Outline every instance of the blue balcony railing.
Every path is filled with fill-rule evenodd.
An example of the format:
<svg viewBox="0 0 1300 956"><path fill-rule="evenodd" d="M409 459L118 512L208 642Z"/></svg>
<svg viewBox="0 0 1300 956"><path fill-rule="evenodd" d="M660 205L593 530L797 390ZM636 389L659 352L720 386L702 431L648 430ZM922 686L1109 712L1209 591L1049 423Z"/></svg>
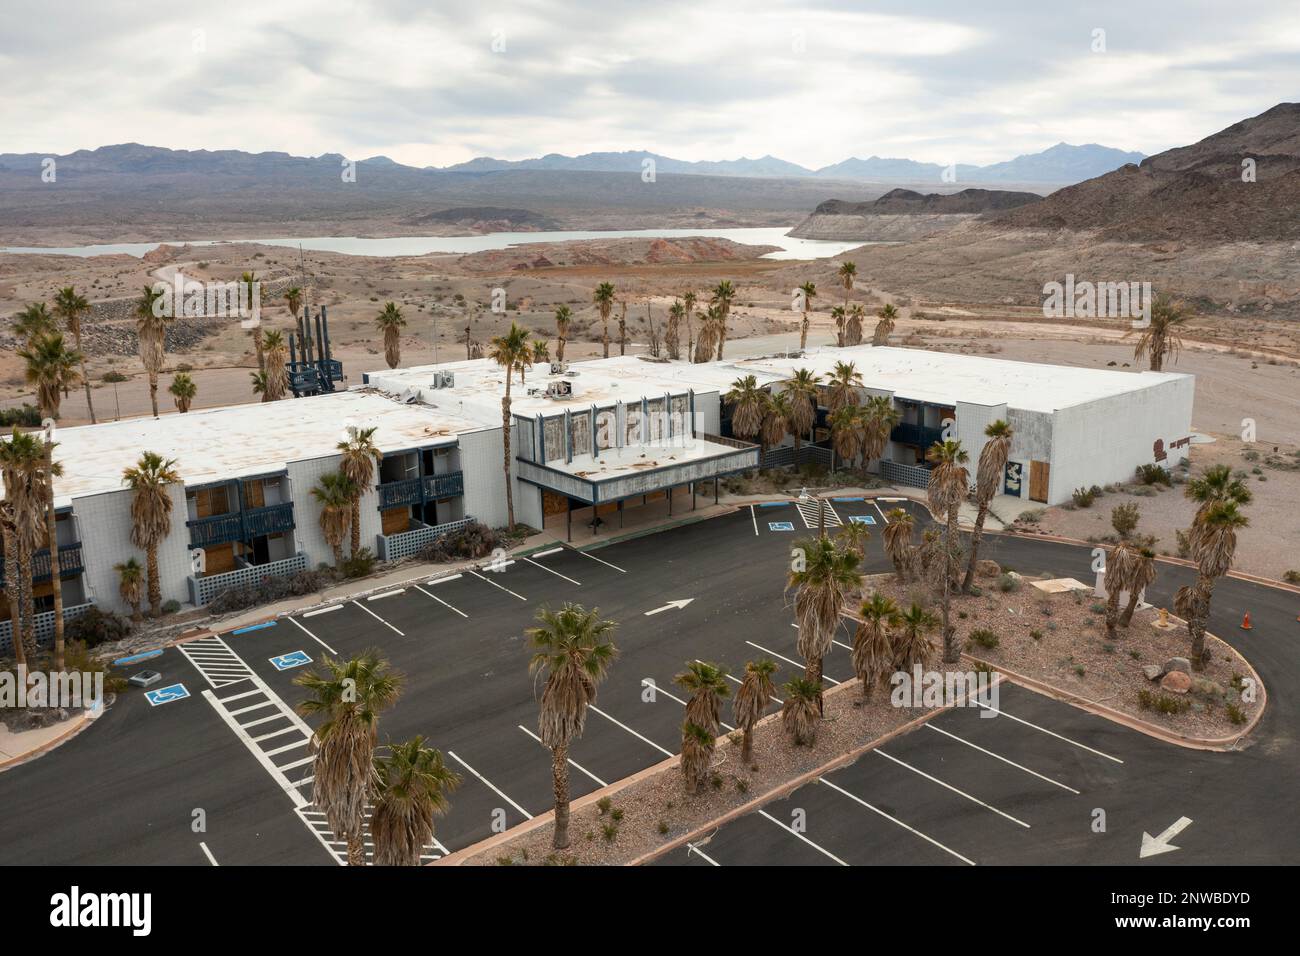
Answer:
<svg viewBox="0 0 1300 956"><path fill-rule="evenodd" d="M891 440L895 442L912 445L922 448L928 448L935 443L942 441L943 429L907 423L903 423L894 427L891 433Z"/></svg>
<svg viewBox="0 0 1300 956"><path fill-rule="evenodd" d="M187 522L191 538L191 547L207 547L235 541L247 541L259 536L290 531L294 528L293 507L291 502L191 520Z"/></svg>
<svg viewBox="0 0 1300 956"><path fill-rule="evenodd" d="M80 542L60 546L59 553L60 576L64 577L68 575L81 573L84 569L82 549ZM34 584L48 580L52 577L50 553L49 549L40 549L32 554L32 577ZM6 580L6 570L4 560L0 556L0 587L4 587Z"/></svg>
<svg viewBox="0 0 1300 956"><path fill-rule="evenodd" d="M378 486L379 508L385 510L390 508L422 503L422 479L417 477L394 482L385 483Z"/></svg>
<svg viewBox="0 0 1300 956"><path fill-rule="evenodd" d="M427 500L434 500L463 495L464 491L463 473L458 471L439 475L425 476L422 480L424 484L424 495Z"/></svg>
<svg viewBox="0 0 1300 956"><path fill-rule="evenodd" d="M377 486L379 510L385 510L396 507L422 504L428 501L463 495L464 491L463 473L458 471L444 474L425 476L384 483Z"/></svg>

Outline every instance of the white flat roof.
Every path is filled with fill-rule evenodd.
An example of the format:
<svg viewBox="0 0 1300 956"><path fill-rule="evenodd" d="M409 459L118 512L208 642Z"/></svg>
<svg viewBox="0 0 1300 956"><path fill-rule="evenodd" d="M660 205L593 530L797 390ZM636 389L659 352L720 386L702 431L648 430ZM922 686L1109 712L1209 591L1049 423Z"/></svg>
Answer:
<svg viewBox="0 0 1300 956"><path fill-rule="evenodd" d="M124 489L122 472L135 464L145 450L174 460L186 486L282 471L288 462L333 455L348 426L364 427L377 426L375 445L385 452L454 442L459 433L483 430L481 423L440 413L415 405L405 405L374 390L351 390L307 398L163 414L156 420L150 417L58 429L55 457L64 464L64 476L56 481L56 498L65 503L72 498Z"/></svg>
<svg viewBox="0 0 1300 956"><path fill-rule="evenodd" d="M589 454L575 456L570 463L561 459L546 462L546 467L589 480L598 481L632 475L656 469L696 462L738 451L734 446L712 442L700 437L657 440L644 443L635 443L615 448L601 448L598 459Z"/></svg>

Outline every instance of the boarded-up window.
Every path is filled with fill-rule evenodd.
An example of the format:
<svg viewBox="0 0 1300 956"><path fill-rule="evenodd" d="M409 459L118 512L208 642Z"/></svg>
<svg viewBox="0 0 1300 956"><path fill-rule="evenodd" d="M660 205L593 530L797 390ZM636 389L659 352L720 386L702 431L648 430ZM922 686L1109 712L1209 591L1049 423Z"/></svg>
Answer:
<svg viewBox="0 0 1300 956"><path fill-rule="evenodd" d="M546 462L564 458L565 454L564 435L564 424L562 416L556 416L544 419L545 449Z"/></svg>
<svg viewBox="0 0 1300 956"><path fill-rule="evenodd" d="M408 508L404 506L386 510L382 512L382 532L385 536L403 533L409 530L410 522L410 514Z"/></svg>
<svg viewBox="0 0 1300 956"><path fill-rule="evenodd" d="M572 446L574 457L591 454L591 423L589 414L574 415L571 420Z"/></svg>

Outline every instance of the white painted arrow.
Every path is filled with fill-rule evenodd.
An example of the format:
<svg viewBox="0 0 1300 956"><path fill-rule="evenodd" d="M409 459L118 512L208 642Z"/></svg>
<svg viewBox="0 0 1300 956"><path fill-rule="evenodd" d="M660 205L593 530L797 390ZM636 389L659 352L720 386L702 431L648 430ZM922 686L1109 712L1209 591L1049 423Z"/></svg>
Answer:
<svg viewBox="0 0 1300 956"><path fill-rule="evenodd" d="M672 601L665 605L645 612L645 616L651 616L670 609L682 609L695 599L681 599Z"/></svg>
<svg viewBox="0 0 1300 956"><path fill-rule="evenodd" d="M1140 858L1144 858L1165 853L1179 849L1180 848L1167 842L1172 839L1193 822L1190 818L1183 816L1153 839L1148 833L1144 832L1142 836L1142 844L1140 852Z"/></svg>

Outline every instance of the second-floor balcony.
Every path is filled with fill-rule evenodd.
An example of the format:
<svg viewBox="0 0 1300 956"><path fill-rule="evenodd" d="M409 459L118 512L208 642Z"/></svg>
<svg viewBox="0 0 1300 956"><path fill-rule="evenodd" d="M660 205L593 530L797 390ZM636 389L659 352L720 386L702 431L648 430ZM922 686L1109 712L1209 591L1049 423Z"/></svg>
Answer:
<svg viewBox="0 0 1300 956"><path fill-rule="evenodd" d="M463 472L457 471L443 474L429 475L384 483L377 486L379 510L385 510L396 507L422 504L426 502L462 495L464 491Z"/></svg>
<svg viewBox="0 0 1300 956"><path fill-rule="evenodd" d="M78 542L59 546L59 559L60 577L81 573L84 569L82 545ZM52 576L51 557L48 547L32 553L32 579L34 583L50 580ZM5 586L7 570L2 556L0 559L0 587Z"/></svg>
<svg viewBox="0 0 1300 956"><path fill-rule="evenodd" d="M908 423L901 423L893 428L890 437L894 442L916 446L925 449L942 440L943 432L941 428L931 427Z"/></svg>
<svg viewBox="0 0 1300 956"><path fill-rule="evenodd" d="M289 502L195 519L187 522L191 538L191 547L208 547L235 541L249 541L256 537L290 531L294 529L293 504Z"/></svg>

